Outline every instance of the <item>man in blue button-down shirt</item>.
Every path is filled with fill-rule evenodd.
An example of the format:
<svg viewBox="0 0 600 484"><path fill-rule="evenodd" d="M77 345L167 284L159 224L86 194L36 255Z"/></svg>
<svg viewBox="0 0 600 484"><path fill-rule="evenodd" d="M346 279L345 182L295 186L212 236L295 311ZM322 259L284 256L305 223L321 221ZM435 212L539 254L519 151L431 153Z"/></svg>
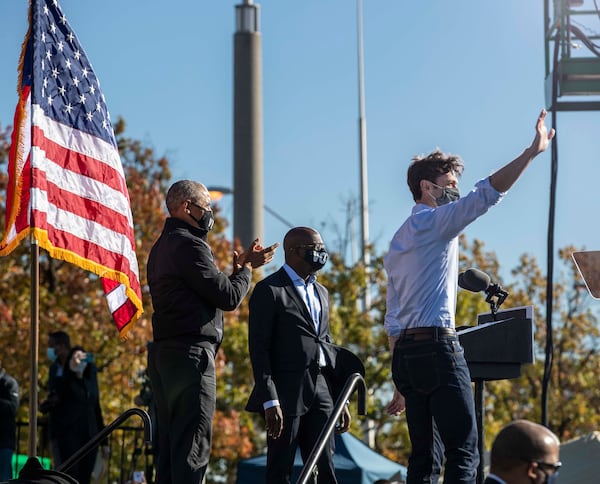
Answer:
<svg viewBox="0 0 600 484"><path fill-rule="evenodd" d="M455 312L458 274L458 236L464 228L501 200L502 196L513 185L533 159L547 148L555 130L548 131L545 125L546 112L542 111L537 120L535 137L530 147L517 157L489 177L478 182L472 191L460 198L457 181L464 169L459 157L436 151L424 158L416 157L408 170L408 184L416 203L409 217L394 235L384 262L388 278L385 326L393 354L392 371L396 389L387 411L396 416L405 410L412 448L409 462L407 483L430 482L433 462L433 420L437 424L446 455L445 481L453 483L475 483L478 462L477 433L469 371L455 331Z"/></svg>

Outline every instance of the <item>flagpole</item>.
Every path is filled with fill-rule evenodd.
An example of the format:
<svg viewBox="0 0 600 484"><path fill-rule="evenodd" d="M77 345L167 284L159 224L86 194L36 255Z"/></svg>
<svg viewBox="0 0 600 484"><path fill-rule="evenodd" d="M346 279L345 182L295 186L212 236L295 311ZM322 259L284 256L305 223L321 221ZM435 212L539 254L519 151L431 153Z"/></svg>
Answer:
<svg viewBox="0 0 600 484"><path fill-rule="evenodd" d="M357 0L357 38L358 46L357 50L358 58L359 120L360 194L361 246L361 257L365 270L366 279L365 290L363 297L363 308L366 313L371 310L371 300L369 276L370 266L370 255L368 247L369 241L369 225L367 167L367 139L365 107L364 86L364 61L363 38L363 17L362 0Z"/></svg>
<svg viewBox="0 0 600 484"><path fill-rule="evenodd" d="M31 240L31 296L30 306L31 310L30 335L31 361L29 409L29 421L28 454L29 457L36 457L37 453L37 412L38 390L38 377L39 331L39 247L38 242L32 235Z"/></svg>

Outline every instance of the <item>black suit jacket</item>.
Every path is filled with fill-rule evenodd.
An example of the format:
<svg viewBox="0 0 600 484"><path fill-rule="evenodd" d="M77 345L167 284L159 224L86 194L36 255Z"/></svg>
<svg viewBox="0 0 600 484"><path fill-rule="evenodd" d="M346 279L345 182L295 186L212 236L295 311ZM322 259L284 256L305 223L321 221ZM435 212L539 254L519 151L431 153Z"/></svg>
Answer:
<svg viewBox="0 0 600 484"><path fill-rule="evenodd" d="M493 477L488 476L484 481L484 483L482 484L500 484L500 481L499 481Z"/></svg>
<svg viewBox="0 0 600 484"><path fill-rule="evenodd" d="M316 378L318 373L319 344L323 347L329 365L323 372L327 379L335 402L348 376L356 372L364 376L364 368L360 360L348 350L332 344L329 332L329 305L327 289L317 282L316 287L321 304L321 318L318 335L308 310L285 270L281 269L257 283L249 302L249 349L255 382L255 386L245 409L255 412L263 412L263 403L272 400L279 400L283 413L289 415L304 415L314 399Z"/></svg>

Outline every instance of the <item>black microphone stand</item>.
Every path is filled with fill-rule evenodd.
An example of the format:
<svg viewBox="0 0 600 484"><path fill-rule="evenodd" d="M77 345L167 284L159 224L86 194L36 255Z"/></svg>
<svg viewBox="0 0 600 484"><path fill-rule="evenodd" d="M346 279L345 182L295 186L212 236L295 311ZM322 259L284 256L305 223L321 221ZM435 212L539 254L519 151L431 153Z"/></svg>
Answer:
<svg viewBox="0 0 600 484"><path fill-rule="evenodd" d="M478 447L480 458L476 479L476 484L482 484L484 480L484 452L485 448L484 441L484 420L485 394L484 379L478 378L474 380L474 398L478 438ZM508 296L508 292L503 289L499 284L492 284L485 290L486 296L486 302L490 305L490 309L493 321L497 321L497 312L499 308Z"/></svg>
<svg viewBox="0 0 600 484"><path fill-rule="evenodd" d="M498 310L501 305L505 300L509 294L498 284L491 284L485 291L487 296L486 301L490 306L493 321L498 320L496 315Z"/></svg>

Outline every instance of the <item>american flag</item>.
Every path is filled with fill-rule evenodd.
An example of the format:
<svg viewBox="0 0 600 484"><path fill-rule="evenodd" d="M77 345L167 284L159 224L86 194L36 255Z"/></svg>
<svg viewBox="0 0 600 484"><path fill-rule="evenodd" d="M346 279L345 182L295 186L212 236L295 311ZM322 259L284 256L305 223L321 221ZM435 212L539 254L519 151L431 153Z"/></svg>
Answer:
<svg viewBox="0 0 600 484"><path fill-rule="evenodd" d="M122 165L109 115L99 82L86 55L56 0L30 0L29 29L24 42L19 67L20 96L16 111L9 160L9 185L7 191L6 231L0 245L0 255L7 255L30 233L52 257L71 262L101 277L110 310L122 338L142 312L141 292L130 202Z"/></svg>

